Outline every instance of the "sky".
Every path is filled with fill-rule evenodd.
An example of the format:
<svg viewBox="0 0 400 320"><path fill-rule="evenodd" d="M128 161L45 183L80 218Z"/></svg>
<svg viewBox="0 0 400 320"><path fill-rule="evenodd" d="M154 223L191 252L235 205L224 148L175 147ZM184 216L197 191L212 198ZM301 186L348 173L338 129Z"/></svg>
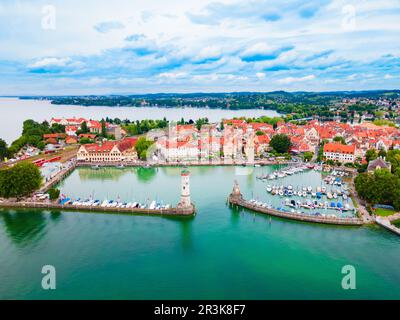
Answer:
<svg viewBox="0 0 400 320"><path fill-rule="evenodd" d="M90 0L80 1L0 0L0 95L62 95L117 94L171 92L222 92L245 91L312 91L400 89L400 0L312 0L308 1L254 0L241 1L233 0Z"/></svg>

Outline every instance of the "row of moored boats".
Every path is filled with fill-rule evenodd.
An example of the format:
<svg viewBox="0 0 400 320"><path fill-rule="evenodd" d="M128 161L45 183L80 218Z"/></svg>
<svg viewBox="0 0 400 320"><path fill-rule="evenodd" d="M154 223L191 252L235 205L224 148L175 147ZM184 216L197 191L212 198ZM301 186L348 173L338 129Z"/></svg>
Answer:
<svg viewBox="0 0 400 320"><path fill-rule="evenodd" d="M327 187L323 186L319 186L315 189L311 186L306 187L306 186L299 187L295 188L290 185L286 186L280 185L281 186L275 185L268 185L266 189L268 193L270 193L273 195L278 195L288 197L294 196L303 197L308 197L310 194L312 198L313 197L320 199L325 195L329 199L336 199L341 196L343 200L347 200L350 194L345 185L337 188L333 188L328 192Z"/></svg>
<svg viewBox="0 0 400 320"><path fill-rule="evenodd" d="M99 200L88 199L82 200L80 198L73 200L70 198L65 198L58 201L62 205L69 205L87 207L91 207L114 208L131 208L156 210L165 209L170 209L171 205L167 204L165 205L161 203L156 201L152 201L149 205L137 202L123 202L111 200L105 200L102 202Z"/></svg>
<svg viewBox="0 0 400 320"><path fill-rule="evenodd" d="M249 203L256 207L258 207L261 209L272 209L288 213L297 214L326 217L333 218L340 218L339 216L332 213L324 213L316 211L310 211L306 212L299 210L300 208L309 209L333 209L333 206L323 204L323 206L317 205L312 204L314 203L306 204L296 204L292 205L290 201L284 204L293 208L289 210L283 207L274 207L270 204L254 199L250 199ZM342 211L350 210L350 207L346 208L335 208Z"/></svg>
<svg viewBox="0 0 400 320"><path fill-rule="evenodd" d="M262 175L257 177L258 179L265 180L273 180L279 178L283 178L287 176L290 176L295 174L300 173L308 169L312 169L312 167L305 165L302 165L298 166L288 167L282 170L278 170L266 175Z"/></svg>

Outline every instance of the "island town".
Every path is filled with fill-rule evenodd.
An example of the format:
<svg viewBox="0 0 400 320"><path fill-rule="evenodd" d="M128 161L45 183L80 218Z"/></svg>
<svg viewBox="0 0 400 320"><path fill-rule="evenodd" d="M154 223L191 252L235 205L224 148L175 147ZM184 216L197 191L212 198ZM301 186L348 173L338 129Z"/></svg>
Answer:
<svg viewBox="0 0 400 320"><path fill-rule="evenodd" d="M225 119L216 123L210 123L207 118L186 121L172 122L166 120L134 122L130 123L115 119L96 119L74 118L52 118L42 123L27 119L24 124L24 134L19 140L32 139L7 158L3 157L0 183L9 184L6 173L29 164L37 169L41 177L39 182L18 194L18 187L2 187L0 207L50 208L64 210L96 211L164 215L193 215L196 211L190 195L190 166L217 166L262 167L278 165L279 169L267 174L259 173L256 178L264 184L264 193L283 199L279 205L252 199L245 199L237 182L227 200L229 206L284 218L319 223L346 225L360 225L376 223L398 234L399 230L393 222L399 219L400 194L396 185L388 198L377 199L372 197L367 187L375 181L388 185L398 183L400 166L400 130L394 126L378 125L364 119L355 123L345 123L338 121L321 121L313 119L299 123L287 121L281 118L243 118ZM154 201L143 203L126 200L74 199L60 192L57 185L78 167L86 167L92 170L110 166L122 169L126 167L151 167L174 166L182 167L180 197L179 203L175 206ZM280 179L310 170L321 172L321 182L315 188L302 181L297 185L279 183ZM25 167L32 176L35 171ZM9 147L18 146L18 140Z"/></svg>

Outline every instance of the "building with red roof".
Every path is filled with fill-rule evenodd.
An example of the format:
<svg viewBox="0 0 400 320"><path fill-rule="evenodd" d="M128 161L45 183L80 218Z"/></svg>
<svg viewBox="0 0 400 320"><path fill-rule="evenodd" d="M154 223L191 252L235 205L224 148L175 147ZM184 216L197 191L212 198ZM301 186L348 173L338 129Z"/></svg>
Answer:
<svg viewBox="0 0 400 320"><path fill-rule="evenodd" d="M355 159L356 147L355 145L344 145L340 143L325 143L323 151L323 155L326 160L329 160L338 161L342 163L354 163Z"/></svg>
<svg viewBox="0 0 400 320"><path fill-rule="evenodd" d="M77 161L88 162L111 162L132 161L137 160L137 155L135 147L137 140L136 138L125 138L119 141L106 141L101 143L97 143L82 145L78 151L77 156Z"/></svg>

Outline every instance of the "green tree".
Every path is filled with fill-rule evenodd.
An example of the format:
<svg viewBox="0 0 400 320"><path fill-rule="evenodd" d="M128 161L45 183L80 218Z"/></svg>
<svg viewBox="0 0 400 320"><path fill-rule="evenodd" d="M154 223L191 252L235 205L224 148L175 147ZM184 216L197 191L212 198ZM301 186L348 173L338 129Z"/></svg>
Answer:
<svg viewBox="0 0 400 320"><path fill-rule="evenodd" d="M8 157L8 151L7 144L4 140L0 139L0 161L4 160L4 158Z"/></svg>
<svg viewBox="0 0 400 320"><path fill-rule="evenodd" d="M359 196L367 201L372 204L384 204L393 205L398 208L399 201L398 200L398 191L400 188L400 178L393 174L389 170L385 169L379 169L372 173L362 173L357 176L355 180L355 184L356 190Z"/></svg>
<svg viewBox="0 0 400 320"><path fill-rule="evenodd" d="M304 161L307 161L308 162L312 160L314 154L312 152L306 151L308 152L304 152L303 157Z"/></svg>
<svg viewBox="0 0 400 320"><path fill-rule="evenodd" d="M101 136L106 138L107 136L107 134L106 123L104 119L102 119L101 122Z"/></svg>
<svg viewBox="0 0 400 320"><path fill-rule="evenodd" d="M386 158L391 164L392 168L392 172L395 173L400 169L400 150L389 150Z"/></svg>
<svg viewBox="0 0 400 320"><path fill-rule="evenodd" d="M49 196L50 200L57 200L59 198L60 194L60 190L56 188L50 188L48 191Z"/></svg>
<svg viewBox="0 0 400 320"><path fill-rule="evenodd" d="M367 163L368 162L369 162L376 159L378 156L378 155L375 149L371 149L367 150L365 155Z"/></svg>
<svg viewBox="0 0 400 320"><path fill-rule="evenodd" d="M65 126L57 123L53 123L53 124L50 129L52 133L65 133Z"/></svg>
<svg viewBox="0 0 400 320"><path fill-rule="evenodd" d="M87 122L85 121L83 122L82 123L80 129L80 133L88 133L89 131L87 124Z"/></svg>
<svg viewBox="0 0 400 320"><path fill-rule="evenodd" d="M93 143L93 140L86 137L82 137L79 141L80 144L88 144Z"/></svg>
<svg viewBox="0 0 400 320"><path fill-rule="evenodd" d="M387 154L385 150L384 149L380 149L378 153L378 156L381 157L386 157Z"/></svg>
<svg viewBox="0 0 400 320"><path fill-rule="evenodd" d="M335 136L333 139L334 142L338 142L344 145L346 145L345 139L341 136Z"/></svg>
<svg viewBox="0 0 400 320"><path fill-rule="evenodd" d="M290 139L287 135L283 134L276 134L271 138L270 145L277 153L287 153L289 150L292 144Z"/></svg>
<svg viewBox="0 0 400 320"><path fill-rule="evenodd" d="M139 158L142 160L146 160L147 158L147 152L149 148L154 142L152 141L147 140L145 137L140 137L142 138L139 138L135 145L135 148Z"/></svg>
<svg viewBox="0 0 400 320"><path fill-rule="evenodd" d="M16 197L18 198L29 195L40 187L42 181L42 177L38 168L38 167L31 163L27 162L20 162L14 166L6 169L0 170L0 196L5 198Z"/></svg>

